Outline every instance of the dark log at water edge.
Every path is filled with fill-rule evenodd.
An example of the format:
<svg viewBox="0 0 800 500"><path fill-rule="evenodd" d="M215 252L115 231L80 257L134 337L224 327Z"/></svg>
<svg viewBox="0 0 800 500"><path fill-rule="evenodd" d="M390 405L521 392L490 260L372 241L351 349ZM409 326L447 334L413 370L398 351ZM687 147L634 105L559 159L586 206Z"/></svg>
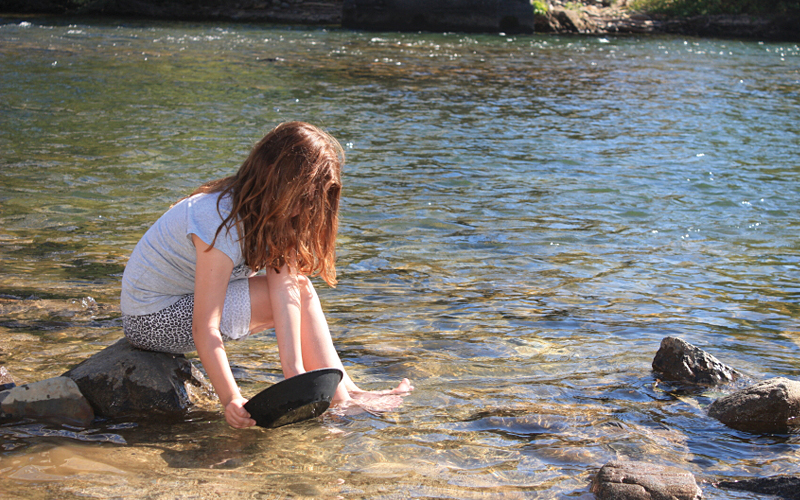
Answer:
<svg viewBox="0 0 800 500"><path fill-rule="evenodd" d="M374 30L403 31L435 31L532 33L534 29L534 10L528 0L449 0L434 2L423 0L344 0L342 25L346 28Z"/></svg>
<svg viewBox="0 0 800 500"><path fill-rule="evenodd" d="M800 41L800 18L789 16L712 15L675 18L635 11L628 4L629 0L602 1L584 0L542 0L541 5L546 6L546 12L533 8L528 0L443 0L425 3L421 0L243 0L237 1L205 0L0 0L0 15L41 14L67 16L99 16L184 21L215 21L343 27L351 29L407 31L496 31L524 33L600 35L614 35L671 34L702 37L754 39L776 41ZM390 11L396 14L402 11L403 15L387 16Z"/></svg>

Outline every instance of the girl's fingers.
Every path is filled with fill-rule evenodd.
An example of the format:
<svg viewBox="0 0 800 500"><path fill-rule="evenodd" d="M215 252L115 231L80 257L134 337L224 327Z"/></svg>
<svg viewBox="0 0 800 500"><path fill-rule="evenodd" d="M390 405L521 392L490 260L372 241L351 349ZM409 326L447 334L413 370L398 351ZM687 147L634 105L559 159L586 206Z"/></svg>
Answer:
<svg viewBox="0 0 800 500"><path fill-rule="evenodd" d="M252 419L247 411L242 405L248 400L240 399L236 399L227 405L225 409L225 417L228 424L235 428L239 428L240 429L250 427L256 425L256 421Z"/></svg>

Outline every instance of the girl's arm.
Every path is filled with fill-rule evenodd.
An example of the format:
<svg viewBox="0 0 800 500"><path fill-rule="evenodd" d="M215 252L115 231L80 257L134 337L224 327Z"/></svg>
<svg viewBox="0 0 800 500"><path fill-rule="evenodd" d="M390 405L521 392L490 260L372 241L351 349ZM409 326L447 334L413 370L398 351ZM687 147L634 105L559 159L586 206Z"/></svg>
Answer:
<svg viewBox="0 0 800 500"><path fill-rule="evenodd" d="M197 236L193 234L192 239L196 249L197 261L195 276L195 288L192 333L200 360L225 410L225 418L232 427L243 428L255 425L249 414L243 407L247 400L242 397L231 371L219 329L222 311L230 277L233 269L233 261L221 251L215 248L211 248Z"/></svg>

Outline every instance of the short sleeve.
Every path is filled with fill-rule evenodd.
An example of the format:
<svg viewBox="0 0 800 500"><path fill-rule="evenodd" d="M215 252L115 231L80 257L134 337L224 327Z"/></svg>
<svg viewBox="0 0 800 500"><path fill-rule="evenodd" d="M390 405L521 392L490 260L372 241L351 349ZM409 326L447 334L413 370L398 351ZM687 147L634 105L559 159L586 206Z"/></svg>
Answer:
<svg viewBox="0 0 800 500"><path fill-rule="evenodd" d="M214 242L214 247L220 250L231 259L235 266L241 265L243 259L237 230L234 223L232 228L223 227L220 231L215 240L215 236L222 221L230 212L230 200L227 196L221 200L218 208L217 204L218 196L210 195L198 195L189 199L186 214L187 219L186 230L186 237L191 240L191 235L196 234L201 240L210 245Z"/></svg>

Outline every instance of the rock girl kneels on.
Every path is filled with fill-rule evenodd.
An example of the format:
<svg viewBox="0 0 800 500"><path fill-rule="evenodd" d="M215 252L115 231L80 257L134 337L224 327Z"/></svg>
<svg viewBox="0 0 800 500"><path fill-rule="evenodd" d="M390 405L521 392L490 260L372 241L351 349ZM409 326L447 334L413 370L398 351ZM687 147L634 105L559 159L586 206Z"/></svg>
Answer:
<svg viewBox="0 0 800 500"><path fill-rule="evenodd" d="M337 141L319 128L301 121L280 124L257 143L236 174L206 183L173 206L155 222L136 245L123 274L121 298L124 331L131 344L142 349L173 353L196 351L225 410L225 419L235 429L256 425L242 405L247 401L240 393L228 363L223 341L241 339L252 333L274 327L283 375L288 378L310 370L333 367L343 370L345 374L335 393L333 404L359 403L376 409L399 405L399 396L413 389L406 378L393 390L374 392L360 390L347 374L334 347L322 308L309 276L320 276L330 287L336 284L335 255L343 150Z"/></svg>

